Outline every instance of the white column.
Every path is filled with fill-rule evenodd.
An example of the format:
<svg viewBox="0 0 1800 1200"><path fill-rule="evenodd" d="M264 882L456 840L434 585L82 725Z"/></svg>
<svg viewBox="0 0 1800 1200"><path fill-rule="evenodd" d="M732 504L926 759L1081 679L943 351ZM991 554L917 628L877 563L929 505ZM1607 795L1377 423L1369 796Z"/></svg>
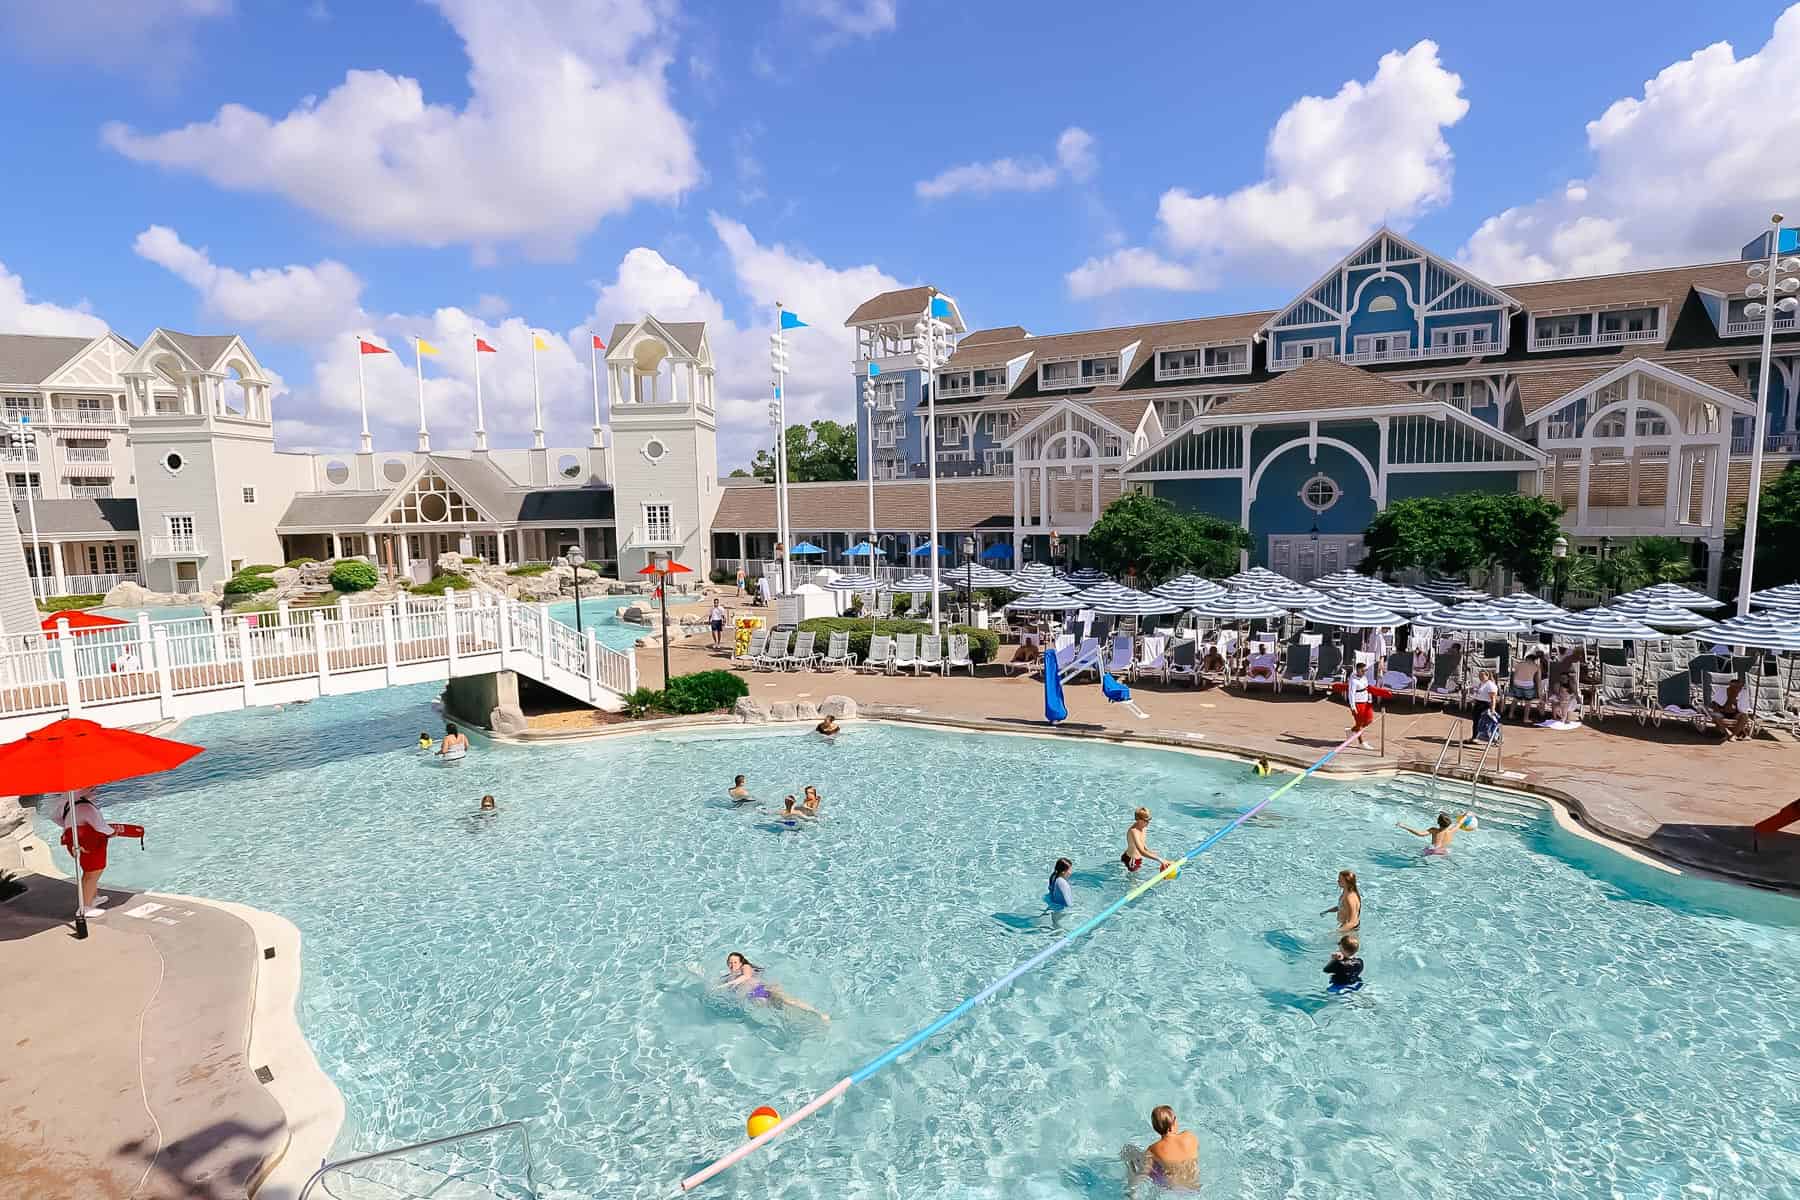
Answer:
<svg viewBox="0 0 1800 1200"><path fill-rule="evenodd" d="M392 687L398 682L397 637L397 627L404 619L404 593L399 593L394 606L384 606L381 615L386 682Z"/></svg>
<svg viewBox="0 0 1800 1200"><path fill-rule="evenodd" d="M1578 529L1586 529L1588 522L1590 465L1592 456L1592 448L1589 443L1590 439L1586 437L1581 440L1580 458L1578 472L1577 523Z"/></svg>
<svg viewBox="0 0 1800 1200"><path fill-rule="evenodd" d="M52 540L49 544L51 555L52 577L56 595L67 595L66 576L64 566L64 542Z"/></svg>
<svg viewBox="0 0 1800 1200"><path fill-rule="evenodd" d="M1388 467L1390 418L1382 417L1376 420L1378 433L1377 488L1377 494L1375 500L1377 512L1386 509L1389 474Z"/></svg>
<svg viewBox="0 0 1800 1200"><path fill-rule="evenodd" d="M443 596L446 633L446 654L449 676L454 677L456 673L457 661L457 645L455 593L454 589L446 588Z"/></svg>
<svg viewBox="0 0 1800 1200"><path fill-rule="evenodd" d="M245 706L250 707L254 701L255 687L253 644L248 618L240 616L237 621L239 659L241 670L241 684Z"/></svg>
<svg viewBox="0 0 1800 1200"><path fill-rule="evenodd" d="M321 696L327 692L326 681L329 675L329 651L326 615L322 609L314 609L310 615L310 619L316 663L316 672L319 682L319 689Z"/></svg>
<svg viewBox="0 0 1800 1200"><path fill-rule="evenodd" d="M584 630L585 639L583 673L588 685L588 694L590 702L596 700L598 692L598 655L596 645L596 637L592 626Z"/></svg>
<svg viewBox="0 0 1800 1200"><path fill-rule="evenodd" d="M165 719L173 719L175 715L173 679L166 631L159 629L152 629L152 641L160 704L160 715Z"/></svg>
<svg viewBox="0 0 1800 1200"><path fill-rule="evenodd" d="M503 529L496 528L495 532L496 542L496 565L503 568L509 566L507 547L507 532Z"/></svg>
<svg viewBox="0 0 1800 1200"><path fill-rule="evenodd" d="M75 652L75 636L60 636L56 640L60 659L65 698L65 707L70 716L78 715L82 708L79 673Z"/></svg>
<svg viewBox="0 0 1800 1200"><path fill-rule="evenodd" d="M217 606L208 609L206 614L210 624L214 651L214 662L222 668L226 662L226 651L221 610Z"/></svg>

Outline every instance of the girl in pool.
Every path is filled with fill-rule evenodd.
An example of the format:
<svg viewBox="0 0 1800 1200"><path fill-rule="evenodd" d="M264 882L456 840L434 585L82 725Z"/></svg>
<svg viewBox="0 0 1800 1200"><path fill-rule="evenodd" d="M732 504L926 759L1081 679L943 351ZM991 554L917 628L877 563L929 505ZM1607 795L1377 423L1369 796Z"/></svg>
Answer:
<svg viewBox="0 0 1800 1200"><path fill-rule="evenodd" d="M1341 895L1336 906L1322 911L1320 915L1329 915L1335 912L1338 918L1337 933L1344 934L1359 928L1360 922L1361 900L1357 878L1354 872L1340 869L1337 880Z"/></svg>
<svg viewBox="0 0 1800 1200"><path fill-rule="evenodd" d="M763 980L761 968L752 963L738 951L727 955L725 974L720 983L724 988L750 1002L765 1003L776 1009L792 1009L812 1014L829 1024L829 1015L787 994L771 982Z"/></svg>
<svg viewBox="0 0 1800 1200"><path fill-rule="evenodd" d="M802 804L807 814L816 817L820 815L820 807L822 799L814 785L807 785L804 789Z"/></svg>

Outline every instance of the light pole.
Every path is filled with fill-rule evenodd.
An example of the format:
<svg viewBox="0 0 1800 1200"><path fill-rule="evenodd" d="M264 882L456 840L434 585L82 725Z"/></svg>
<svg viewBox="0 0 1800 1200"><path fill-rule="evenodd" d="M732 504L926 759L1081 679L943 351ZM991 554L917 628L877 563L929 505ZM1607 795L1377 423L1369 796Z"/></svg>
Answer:
<svg viewBox="0 0 1800 1200"><path fill-rule="evenodd" d="M939 564L935 400L935 373L950 356L949 323L940 318L949 314L948 302L940 298L934 289L921 319L914 327L915 343L915 360L922 370L927 399L927 415L924 448L927 456L930 547L931 609L931 628L933 637L940 633Z"/></svg>
<svg viewBox="0 0 1800 1200"><path fill-rule="evenodd" d="M579 572L586 562L585 554L579 546L569 548L565 556L573 572L576 627L578 638L582 635L581 602Z"/></svg>
<svg viewBox="0 0 1800 1200"><path fill-rule="evenodd" d="M654 551L651 555L651 564L656 570L656 576L659 581L658 591L661 599L661 640L665 690L669 686L670 676L668 614L667 592L671 554L666 551Z"/></svg>
<svg viewBox="0 0 1800 1200"><path fill-rule="evenodd" d="M961 547L963 559L964 577L967 585L965 589L966 621L972 624L974 617L972 574L972 566L975 562L976 544L972 536L965 534L961 541Z"/></svg>
<svg viewBox="0 0 1800 1200"><path fill-rule="evenodd" d="M770 335L770 357L772 374L773 398L770 408L771 421L775 432L775 475L777 518L777 541L785 545L790 543L786 486L787 468L785 441L784 379L789 370L783 306L776 302L776 331ZM786 595L792 590L787 557L783 555L781 561L781 594Z"/></svg>
<svg viewBox="0 0 1800 1200"><path fill-rule="evenodd" d="M1749 319L1763 318L1758 394L1751 426L1752 440L1750 478L1745 512L1744 543L1740 572L1738 606L1740 615L1748 614L1753 583L1764 442L1763 427L1770 383L1772 342L1776 312L1794 313L1800 304L1793 294L1800 289L1800 258L1779 256L1783 213L1771 214L1768 253L1764 261L1751 264L1746 271L1753 281L1746 289L1746 296L1766 299L1767 303L1748 303L1743 313Z"/></svg>
<svg viewBox="0 0 1800 1200"><path fill-rule="evenodd" d="M862 389L866 417L867 457L867 474L868 540L869 552L868 556L869 576L873 577L877 533L876 529L874 475L873 458L875 438L874 426L876 403L876 387L875 378L879 373L879 366L871 361Z"/></svg>
<svg viewBox="0 0 1800 1200"><path fill-rule="evenodd" d="M36 445L36 434L27 427L29 419L23 417L7 431L7 445L17 453L19 460L26 465L24 490L32 541L30 556L30 573L34 602L47 599L49 594L42 576L42 560L31 480L32 451Z"/></svg>
<svg viewBox="0 0 1800 1200"><path fill-rule="evenodd" d="M1553 603L1560 607L1564 601L1568 568L1567 557L1569 546L1567 538L1559 534L1552 543L1553 571Z"/></svg>

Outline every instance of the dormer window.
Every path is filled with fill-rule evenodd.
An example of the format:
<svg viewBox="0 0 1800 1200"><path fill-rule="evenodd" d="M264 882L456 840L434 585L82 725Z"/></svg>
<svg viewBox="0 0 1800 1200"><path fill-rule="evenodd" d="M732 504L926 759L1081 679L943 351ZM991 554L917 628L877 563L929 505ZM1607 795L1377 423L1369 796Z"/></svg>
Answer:
<svg viewBox="0 0 1800 1200"><path fill-rule="evenodd" d="M1242 343L1219 346L1173 348L1158 352L1156 374L1158 380L1192 378L1210 375L1240 373L1246 369L1248 350Z"/></svg>
<svg viewBox="0 0 1800 1200"><path fill-rule="evenodd" d="M1461 326L1433 329L1431 336L1433 349L1450 353L1483 353L1492 348L1491 330L1487 325L1475 326Z"/></svg>
<svg viewBox="0 0 1800 1200"><path fill-rule="evenodd" d="M1115 355L1080 360L1081 379L1084 384L1101 384L1118 382L1120 373L1119 358Z"/></svg>
<svg viewBox="0 0 1800 1200"><path fill-rule="evenodd" d="M1074 386L1080 382L1080 365L1075 361L1043 363L1040 369L1040 385L1044 387L1065 387Z"/></svg>
<svg viewBox="0 0 1800 1200"><path fill-rule="evenodd" d="M1563 315L1552 317L1539 317L1534 322L1534 343L1537 348L1553 348L1576 344L1581 335L1581 317L1576 315Z"/></svg>

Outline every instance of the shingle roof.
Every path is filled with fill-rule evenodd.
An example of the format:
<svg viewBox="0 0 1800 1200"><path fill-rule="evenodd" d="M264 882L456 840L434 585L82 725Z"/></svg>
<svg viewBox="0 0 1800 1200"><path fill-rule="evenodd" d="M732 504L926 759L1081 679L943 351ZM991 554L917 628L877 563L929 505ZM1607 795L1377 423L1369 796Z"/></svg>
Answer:
<svg viewBox="0 0 1800 1200"><path fill-rule="evenodd" d="M1748 281L1744 262L1730 261L1653 270L1510 285L1502 289L1531 311L1578 308L1633 302L1679 304L1693 287L1700 286L1733 295L1741 294Z"/></svg>
<svg viewBox="0 0 1800 1200"><path fill-rule="evenodd" d="M1013 481L1009 479L938 480L939 528L953 530L1012 525ZM866 519L868 486L865 482L789 485L790 527L799 532L813 530L860 529ZM927 481L877 482L874 488L877 526L884 529L925 529L930 524ZM758 487L733 487L723 490L720 507L712 525L716 531L775 529L775 490L771 484Z"/></svg>
<svg viewBox="0 0 1800 1200"><path fill-rule="evenodd" d="M164 330L166 336L186 353L204 370L212 368L234 340L234 335L193 335Z"/></svg>
<svg viewBox="0 0 1800 1200"><path fill-rule="evenodd" d="M1332 360L1320 358L1251 389L1222 399L1216 409L1226 415L1301 412L1351 407L1369 407L1396 404L1418 404L1424 400L1420 393L1395 380Z"/></svg>
<svg viewBox="0 0 1800 1200"><path fill-rule="evenodd" d="M882 293L865 301L856 308L844 322L847 327L866 322L916 317L922 314L927 303L935 289L927 285L913 287Z"/></svg>
<svg viewBox="0 0 1800 1200"><path fill-rule="evenodd" d="M512 480L486 459L463 459L429 454L426 460L427 469L434 470L443 477L466 499L497 520L507 520L515 509L507 494L514 487Z"/></svg>
<svg viewBox="0 0 1800 1200"><path fill-rule="evenodd" d="M516 493L518 508L512 518L522 522L569 521L598 521L614 519L615 513L614 493L610 487L583 487L546 489Z"/></svg>
<svg viewBox="0 0 1800 1200"><path fill-rule="evenodd" d="M1602 365L1537 372L1522 372L1516 377L1521 410L1527 420L1549 405L1619 366L1620 362L1608 362ZM1747 388L1723 359L1665 359L1646 354L1633 356L1645 359L1746 400L1751 398Z"/></svg>
<svg viewBox="0 0 1800 1200"><path fill-rule="evenodd" d="M139 529L137 502L132 498L35 499L34 506L37 532L42 537L93 534L103 537L116 533L136 533ZM29 533L29 523L21 520L21 525Z"/></svg>
<svg viewBox="0 0 1800 1200"><path fill-rule="evenodd" d="M705 327L704 322L664 322L657 320L658 324L669 333L684 350L693 355L699 355ZM614 345L635 327L636 322L621 322L615 324L607 341L608 346Z"/></svg>
<svg viewBox="0 0 1800 1200"><path fill-rule="evenodd" d="M0 334L0 385L33 386L41 383L91 342L92 338L29 335L25 334Z"/></svg>
<svg viewBox="0 0 1800 1200"><path fill-rule="evenodd" d="M501 523L602 521L614 518L614 495L609 487L523 489L510 486L484 494L479 502ZM312 493L295 496L278 522L277 528L352 527L380 523L389 491L361 492ZM476 498L454 474L456 468L441 473L470 500ZM432 457L440 466L447 461L463 466L471 465L467 461ZM464 472L466 478L478 480L480 475ZM492 467L476 468L492 472Z"/></svg>
<svg viewBox="0 0 1800 1200"><path fill-rule="evenodd" d="M296 495L276 524L278 529L359 526L376 523L389 491L378 492L318 493Z"/></svg>
<svg viewBox="0 0 1800 1200"><path fill-rule="evenodd" d="M1153 403L1149 400L1141 398L1121 398L1088 403L1085 407L1118 425L1129 432L1135 432L1140 422Z"/></svg>
<svg viewBox="0 0 1800 1200"><path fill-rule="evenodd" d="M1016 325L974 331L962 337L958 343L959 347L972 347L998 341L1010 341L1030 336L1024 327Z"/></svg>

